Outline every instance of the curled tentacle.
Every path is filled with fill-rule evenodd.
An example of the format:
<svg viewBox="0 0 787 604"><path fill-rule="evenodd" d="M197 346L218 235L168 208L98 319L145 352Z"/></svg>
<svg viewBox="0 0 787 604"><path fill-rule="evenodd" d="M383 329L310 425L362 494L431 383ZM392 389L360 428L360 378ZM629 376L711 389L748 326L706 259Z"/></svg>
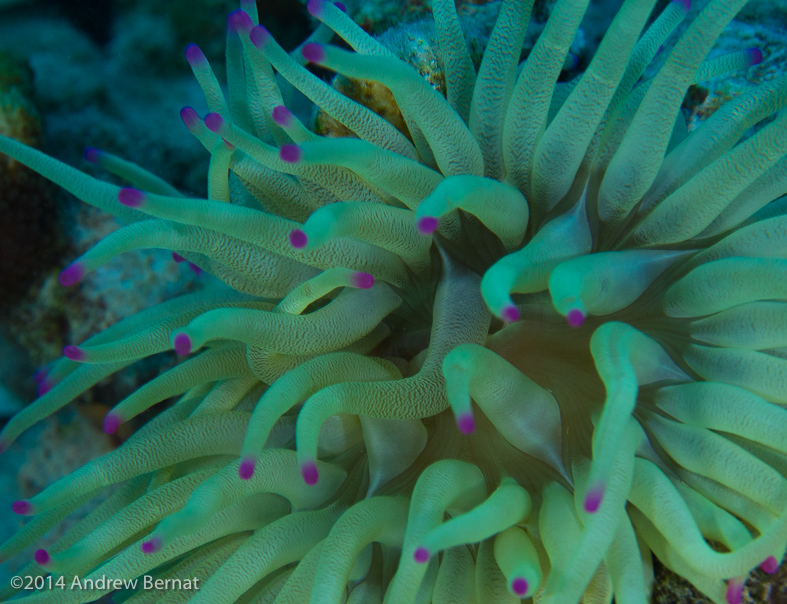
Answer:
<svg viewBox="0 0 787 604"><path fill-rule="evenodd" d="M533 505L527 491L511 479L504 479L499 487L483 502L473 509L446 522L428 532L420 541L413 555L415 562L422 564L426 562L439 551L459 545L481 541L499 533L511 526L525 522Z"/></svg>
<svg viewBox="0 0 787 604"><path fill-rule="evenodd" d="M339 413L356 413L384 419L409 419L433 416L448 407L441 367L443 359L452 348L462 343L483 341L488 330L489 316L478 292L478 277L462 267L448 265L444 269L443 279L435 301L435 323L432 329L432 341L422 366L416 375L398 380L369 382L347 382L324 388L310 397L299 414L296 432L299 460L303 472L307 471L312 479L317 478L312 468L316 452L316 439L320 426L325 419Z"/></svg>
<svg viewBox="0 0 787 604"><path fill-rule="evenodd" d="M441 217L452 210L461 209L474 215L501 240L507 250L513 250L520 246L528 223L529 211L525 198L519 191L491 180L476 176L464 175L446 178L418 205L415 214L418 230L423 234L430 234L437 229Z"/></svg>
<svg viewBox="0 0 787 604"><path fill-rule="evenodd" d="M251 417L247 434L243 443L242 463L240 467L241 477L247 480L254 472L256 459L274 424L287 410L309 398L314 393L336 382L363 380L387 380L397 378L401 375L393 365L381 359L368 358L357 354L346 352L335 352L312 359L289 371L276 381L260 400Z"/></svg>
<svg viewBox="0 0 787 604"><path fill-rule="evenodd" d="M428 566L417 562L414 556L422 538L431 530L441 524L447 508L461 506L471 506L481 500L487 494L482 473L475 466L455 460L444 460L432 464L420 475L412 496L405 537L399 566L386 594L386 602L409 601L417 592Z"/></svg>
<svg viewBox="0 0 787 604"><path fill-rule="evenodd" d="M519 598L530 597L539 588L542 578L542 572L538 558L538 554L530 538L525 531L514 526L496 535L494 547L495 560L508 581L509 589L513 595Z"/></svg>
<svg viewBox="0 0 787 604"><path fill-rule="evenodd" d="M552 272L549 278L549 288L555 308L572 324L583 322L588 315L608 315L627 307L641 295L663 271L686 254L685 252L632 250L620 252L606 252L581 256L559 264Z"/></svg>
<svg viewBox="0 0 787 604"><path fill-rule="evenodd" d="M583 200L576 204L572 210L547 223L539 231L528 243L519 250L503 257L487 270L482 279L481 291L486 303L494 314L508 322L519 319L519 313L511 298L511 293L531 293L547 289L549 274L559 263L576 256L590 252L592 245L590 229L585 213L584 196Z"/></svg>
<svg viewBox="0 0 787 604"><path fill-rule="evenodd" d="M612 474L612 467L617 456L618 444L625 430L636 404L638 386L664 379L681 379L686 377L657 343L631 327L621 323L610 322L597 329L591 340L591 350L600 376L606 387L607 396L601 416L593 435L593 462L590 473L588 491L585 497L585 510L594 514L604 497L607 482Z"/></svg>
<svg viewBox="0 0 787 604"><path fill-rule="evenodd" d="M334 351L350 344L368 334L391 312L399 306L401 300L387 284L377 284L369 289L356 289L346 288L328 305L311 313L298 315L241 309L224 309L207 312L194 319L185 327L174 332L171 336L175 349L182 354L197 350L207 341L220 338L239 341L251 346L260 347L282 354L319 354Z"/></svg>
<svg viewBox="0 0 787 604"><path fill-rule="evenodd" d="M561 456L561 430L560 411L556 400L553 396L495 353L478 345L467 344L455 347L443 360L443 373L446 379L448 397L454 412L460 431L468 433L473 431L474 424L470 402L471 396L503 436L514 446L550 464L560 471L564 471Z"/></svg>
<svg viewBox="0 0 787 604"><path fill-rule="evenodd" d="M351 573L353 564L363 548L374 541L392 547L400 547L404 538L404 529L408 506L407 499L396 497L375 497L358 503L344 513L331 530L325 541L320 561L317 567L314 581L320 588L312 593L310 604L330 604L340 598Z"/></svg>

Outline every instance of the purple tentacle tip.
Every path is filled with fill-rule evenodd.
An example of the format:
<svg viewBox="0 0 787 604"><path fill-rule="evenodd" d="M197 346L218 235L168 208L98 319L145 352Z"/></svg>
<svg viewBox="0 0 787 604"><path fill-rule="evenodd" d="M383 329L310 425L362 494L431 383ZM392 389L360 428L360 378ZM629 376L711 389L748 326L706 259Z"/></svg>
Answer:
<svg viewBox="0 0 787 604"><path fill-rule="evenodd" d="M47 376L48 372L46 367L43 367L37 370L33 376L34 381L38 384L41 384Z"/></svg>
<svg viewBox="0 0 787 604"><path fill-rule="evenodd" d="M303 249L307 245L308 241L308 237L304 231L300 229L295 229L289 233L289 241L292 247L298 249Z"/></svg>
<svg viewBox="0 0 787 604"><path fill-rule="evenodd" d="M345 13L347 12L346 6L341 2L334 2L334 6L335 6L340 10Z"/></svg>
<svg viewBox="0 0 787 604"><path fill-rule="evenodd" d="M319 18L323 13L323 0L310 0L307 4L307 10L311 15Z"/></svg>
<svg viewBox="0 0 787 604"><path fill-rule="evenodd" d="M355 272L352 277L353 286L357 288L364 289L370 289L374 284L374 278L371 274L364 272Z"/></svg>
<svg viewBox="0 0 787 604"><path fill-rule="evenodd" d="M270 34L266 28L260 25L253 27L250 32L249 37L252 44L259 48L263 46L268 42L271 37Z"/></svg>
<svg viewBox="0 0 787 604"><path fill-rule="evenodd" d="M743 597L743 581L739 579L730 579L727 584L727 588L725 597L728 604L741 604Z"/></svg>
<svg viewBox="0 0 787 604"><path fill-rule="evenodd" d="M514 593L515 594L520 597L523 597L527 594L529 587L528 581L522 577L516 577L511 584L511 588Z"/></svg>
<svg viewBox="0 0 787 604"><path fill-rule="evenodd" d="M204 272L203 271L200 267L195 264L191 262L188 262L188 266L189 268L194 274L198 276L202 274Z"/></svg>
<svg viewBox="0 0 787 604"><path fill-rule="evenodd" d="M678 2L684 7L684 10L687 14L691 8L691 0L675 0Z"/></svg>
<svg viewBox="0 0 787 604"><path fill-rule="evenodd" d="M577 328L583 325L585 320L585 315L581 310L577 309L572 309L567 313L566 318L569 325L574 328Z"/></svg>
<svg viewBox="0 0 787 604"><path fill-rule="evenodd" d="M47 565L51 561L51 557L45 549L37 549L34 554L34 559L36 563L42 566Z"/></svg>
<svg viewBox="0 0 787 604"><path fill-rule="evenodd" d="M84 266L79 262L75 262L64 269L59 276L59 281L61 285L68 287L77 283L84 277L85 271Z"/></svg>
<svg viewBox="0 0 787 604"><path fill-rule="evenodd" d="M105 418L103 424L103 428L106 434L114 434L118 428L123 422L122 418L116 413L110 412Z"/></svg>
<svg viewBox="0 0 787 604"><path fill-rule="evenodd" d="M32 508L32 504L27 500L17 500L12 505L12 511L17 514L22 515L30 515Z"/></svg>
<svg viewBox="0 0 787 604"><path fill-rule="evenodd" d="M604 487L596 487L589 490L585 497L584 506L585 511L592 514L597 512L603 499L604 491Z"/></svg>
<svg viewBox="0 0 787 604"><path fill-rule="evenodd" d="M39 385L37 391L37 396L40 397L44 395L54 387L54 383L47 379L44 379Z"/></svg>
<svg viewBox="0 0 787 604"><path fill-rule="evenodd" d="M185 50L185 54L186 58L190 65L195 66L199 64L207 63L207 60L204 54L199 47L195 44L189 44Z"/></svg>
<svg viewBox="0 0 787 604"><path fill-rule="evenodd" d="M424 235L431 235L437 228L440 220L436 217L430 216L424 216L418 220L417 225L419 232Z"/></svg>
<svg viewBox="0 0 787 604"><path fill-rule="evenodd" d="M177 263L181 263L185 261L185 257L184 259L179 253L172 251L172 256L173 260Z"/></svg>
<svg viewBox="0 0 787 604"><path fill-rule="evenodd" d="M319 479L319 475L318 471L314 462L306 462L301 467L301 473L305 483L310 486L315 485Z"/></svg>
<svg viewBox="0 0 787 604"><path fill-rule="evenodd" d="M508 305L503 307L501 311L501 318L507 323L512 323L518 321L520 317L520 313L516 306L512 305Z"/></svg>
<svg viewBox="0 0 787 604"><path fill-rule="evenodd" d="M217 113L213 112L208 114L205 118L204 122L207 128L213 132L218 133L222 128L224 124L224 119Z"/></svg>
<svg viewBox="0 0 787 604"><path fill-rule="evenodd" d="M769 574L775 574L779 567L779 562L774 556L770 556L761 563L760 568L765 572Z"/></svg>
<svg viewBox="0 0 787 604"><path fill-rule="evenodd" d="M296 163L301 160L302 152L301 148L298 146L293 144L289 144L281 147L279 151L279 155L281 160L288 163Z"/></svg>
<svg viewBox="0 0 787 604"><path fill-rule="evenodd" d="M254 474L256 465L256 460L252 457L242 459L239 468L239 477L243 480L247 480L251 479Z"/></svg>
<svg viewBox="0 0 787 604"><path fill-rule="evenodd" d="M475 422L472 413L466 413L461 415L457 419L457 425L459 430L464 434L472 434L475 429Z"/></svg>
<svg viewBox="0 0 787 604"><path fill-rule="evenodd" d="M74 361L81 362L86 358L86 354L84 350L74 345L71 345L64 347L63 352L64 356L69 359Z"/></svg>
<svg viewBox="0 0 787 604"><path fill-rule="evenodd" d="M326 54L324 48L320 43L311 42L304 45L301 51L303 58L312 63L322 63L325 59Z"/></svg>
<svg viewBox="0 0 787 604"><path fill-rule="evenodd" d="M274 107L272 111L272 118L275 123L282 127L288 127L292 124L293 117L292 113L283 105L279 105Z"/></svg>
<svg viewBox="0 0 787 604"><path fill-rule="evenodd" d="M422 547L418 547L415 551L413 557L416 562L420 564L426 563L430 557L430 553L426 548Z"/></svg>
<svg viewBox="0 0 787 604"><path fill-rule="evenodd" d="M228 19L228 26L231 30L238 31L250 31L253 26L253 23L249 15L244 10L237 10L229 14Z"/></svg>
<svg viewBox="0 0 787 604"><path fill-rule="evenodd" d="M174 338L173 345L174 343L174 348L177 354L183 356L190 354L192 349L192 343L190 337L185 333L178 333Z"/></svg>
<svg viewBox="0 0 787 604"><path fill-rule="evenodd" d="M87 161L93 164L98 164L100 157L102 153L100 150L90 147L85 149L84 156Z"/></svg>
<svg viewBox="0 0 787 604"><path fill-rule="evenodd" d="M118 201L122 204L129 207L136 208L142 206L146 198L145 193L141 190L129 187L121 189L118 194Z"/></svg>
<svg viewBox="0 0 787 604"><path fill-rule="evenodd" d="M750 66L756 65L762 62L763 58L763 54L761 49L756 47L749 49L750 62Z"/></svg>
<svg viewBox="0 0 787 604"><path fill-rule="evenodd" d="M191 107L187 106L181 109L180 115L182 120L188 129L193 129L200 123L200 119L196 111Z"/></svg>
<svg viewBox="0 0 787 604"><path fill-rule="evenodd" d="M153 537L142 542L141 548L142 552L146 554L152 554L157 552L162 549L162 542L160 537Z"/></svg>

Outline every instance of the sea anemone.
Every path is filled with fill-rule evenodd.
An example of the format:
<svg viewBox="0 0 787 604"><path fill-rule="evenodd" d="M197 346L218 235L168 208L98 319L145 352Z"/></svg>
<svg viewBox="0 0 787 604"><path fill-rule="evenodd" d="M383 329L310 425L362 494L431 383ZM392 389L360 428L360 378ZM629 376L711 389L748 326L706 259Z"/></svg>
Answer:
<svg viewBox="0 0 787 604"><path fill-rule="evenodd" d="M211 113L182 110L184 124L211 153L207 199L190 199L137 166L92 149L87 158L130 182L126 189L101 182L8 138L0 138L0 150L126 223L60 273L66 287L126 250L164 247L231 286L176 298L131 317L66 351L40 374L41 396L9 422L0 435L6 449L23 430L60 408L102 378L143 357L173 348L188 358L118 403L104 420L107 433L169 397L182 396L117 448L13 507L33 519L1 549L4 556L20 551L84 502L122 482L100 506L51 548L38 550L28 573L57 580L198 579L200 589L160 592L130 583L127 602L502 603L532 598L541 604L589 602L645 603L651 588L653 554L717 603L740 603L745 577L757 566L774 573L787 545L787 201L787 142L787 77L742 92L689 134L679 109L689 85L760 60L757 49L705 60L716 38L746 0L711 0L685 31L651 80L641 76L689 8L686 0L675 0L646 28L656 0L626 0L581 78L557 81L589 0L559 0L525 63L518 65L533 0L505 0L476 74L452 0L434 0L436 35L445 74L446 98L330 2L310 0L309 11L322 22L309 41L288 55L259 23L255 2L244 0L227 24L227 98L198 46L185 51ZM305 69L307 62L390 88L407 128L399 129ZM319 137L292 111L296 89L355 137ZM46 589L20 599L25 602L89 602L118 586L98 583L79 589ZM355 52L327 44L335 31Z"/></svg>

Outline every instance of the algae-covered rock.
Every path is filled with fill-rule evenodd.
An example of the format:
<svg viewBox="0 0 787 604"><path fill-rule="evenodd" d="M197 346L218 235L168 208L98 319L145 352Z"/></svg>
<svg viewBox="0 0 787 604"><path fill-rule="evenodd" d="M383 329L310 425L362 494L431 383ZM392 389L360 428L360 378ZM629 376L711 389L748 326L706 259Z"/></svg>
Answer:
<svg viewBox="0 0 787 604"><path fill-rule="evenodd" d="M53 199L53 187L47 181L18 163L4 156L0 158L0 214L4 218L0 222L0 280L3 284L3 294L0 298L0 312L4 312L15 303L40 272L56 257L58 240ZM40 147L42 140L42 127L39 113L32 99L33 89L33 74L26 60L8 52L0 52L0 133L35 147Z"/></svg>

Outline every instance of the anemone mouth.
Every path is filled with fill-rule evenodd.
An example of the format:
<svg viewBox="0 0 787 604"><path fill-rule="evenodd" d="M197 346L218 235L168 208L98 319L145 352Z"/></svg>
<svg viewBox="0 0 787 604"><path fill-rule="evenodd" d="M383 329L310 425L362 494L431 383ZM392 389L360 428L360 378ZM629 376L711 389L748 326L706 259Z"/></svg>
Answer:
<svg viewBox="0 0 787 604"><path fill-rule="evenodd" d="M103 422L107 433L172 396L180 398L117 449L12 508L18 514L66 515L95 493L120 482L110 518L86 522L77 543L64 539L34 558L52 572L132 577L149 570L167 577L194 571L204 583L196 601L289 598L311 592L312 603L340 601L346 592L384 594L387 602L453 601L469 592L480 602L540 594L542 604L577 603L583 598L644 602L651 586L648 559L653 554L716 601L739 602L745 578L757 566L774 573L787 547L787 329L785 199L773 203L787 177L787 78L744 93L689 134L676 118L684 93L695 80L747 67L763 55L747 51L705 61L711 46L743 0L710 0L652 79L642 79L647 66L687 11L687 2L673 2L646 28L653 2L626 1L585 73L570 84L558 81L588 2L561 0L523 66L516 66L532 2L504 1L477 73L452 1L434 0L436 39L448 88L444 98L412 66L360 29L340 7L322 0L309 1L309 11L324 23L313 39L289 55L259 23L255 1L244 0L228 20L228 102L204 54L193 44L185 53L211 111L202 119L189 107L180 113L185 125L211 154L208 199L188 199L146 171L93 149L86 158L131 183L124 189L100 182L1 136L0 150L128 223L65 268L59 280L69 286L126 250L158 246L232 287L193 293L127 319L65 352L38 376L40 397L0 432L4 445L119 367L172 348L182 361L117 404ZM392 94L406 132L311 75L306 60L354 80L378 82ZM293 112L288 91L295 88L354 136L320 137ZM3 555L36 539L32 529L0 548ZM325 42L332 30L355 52Z"/></svg>

